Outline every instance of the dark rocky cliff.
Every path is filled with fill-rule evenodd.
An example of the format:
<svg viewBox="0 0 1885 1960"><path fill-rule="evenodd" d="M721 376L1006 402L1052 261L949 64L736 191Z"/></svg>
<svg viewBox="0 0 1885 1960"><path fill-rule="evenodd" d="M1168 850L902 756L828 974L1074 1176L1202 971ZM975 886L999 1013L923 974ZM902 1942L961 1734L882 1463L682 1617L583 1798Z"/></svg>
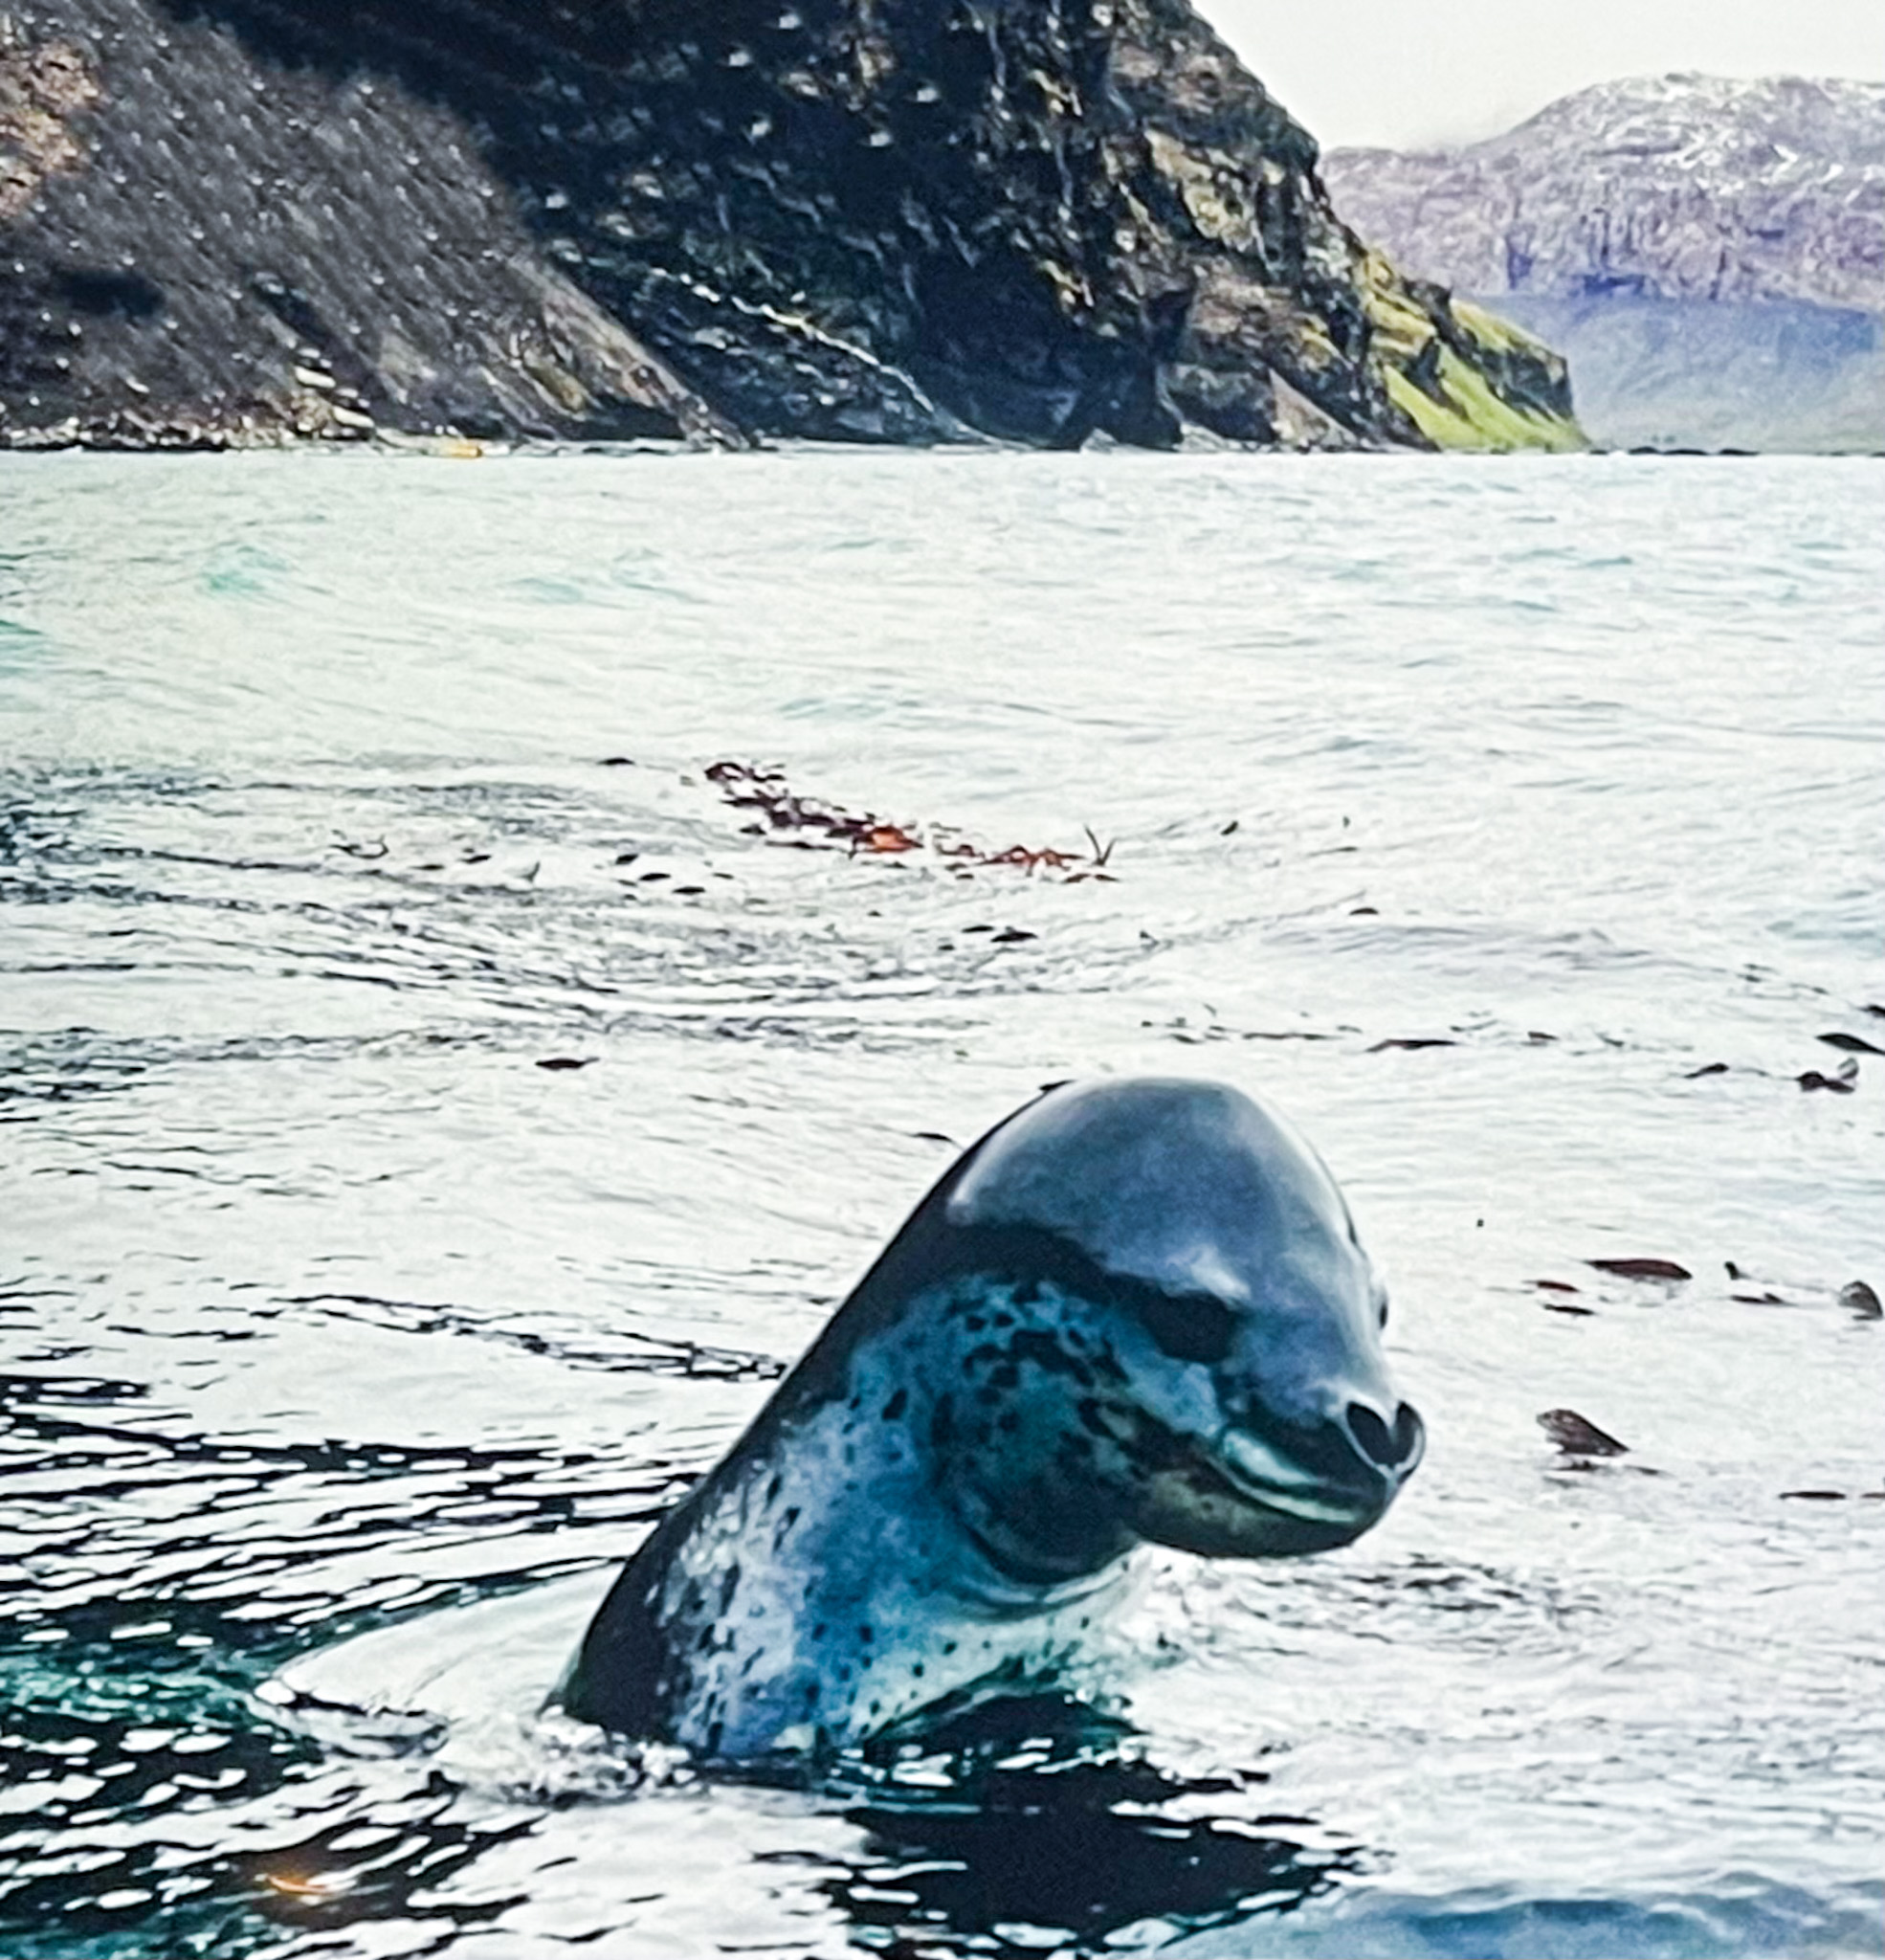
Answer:
<svg viewBox="0 0 1885 1960"><path fill-rule="evenodd" d="M1316 173L1316 146L1182 0L600 0L537 5L510 0L46 0L0 17L0 433L12 442L264 439L410 430L496 434L1076 443L1096 434L1159 447L1193 433L1257 444L1563 446L1576 442L1563 364L1528 337L1395 272L1336 220Z"/></svg>

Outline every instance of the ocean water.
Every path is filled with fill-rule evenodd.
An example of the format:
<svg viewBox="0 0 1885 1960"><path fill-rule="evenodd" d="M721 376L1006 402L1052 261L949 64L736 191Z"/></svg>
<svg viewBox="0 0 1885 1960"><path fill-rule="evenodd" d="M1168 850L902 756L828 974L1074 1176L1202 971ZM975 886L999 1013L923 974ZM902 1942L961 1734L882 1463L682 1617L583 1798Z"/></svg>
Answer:
<svg viewBox="0 0 1885 1960"><path fill-rule="evenodd" d="M758 457L0 458L0 1949L27 1960L115 1955L1029 1954L1865 1955L1885 1943L1884 1328L1841 1289L1885 1283L1884 465L1876 460L762 455ZM1133 1727L1119 1743L857 1760L785 1785L714 1774L539 1713L591 1604L656 1514L726 1446L951 1154L1049 1080L1141 1071L1220 1076L1278 1102L1329 1159L1393 1288L1392 1366L1430 1424L1429 1459L1382 1527L1339 1554L1261 1568L1148 1555L1140 1603L1093 1665ZM900 828L882 853L729 799L726 762L779 771L767 790ZM1564 1456L1535 1418L1568 1407L1629 1446L1608 1459ZM1672 1259L1688 1281L1626 1279L1589 1260Z"/></svg>

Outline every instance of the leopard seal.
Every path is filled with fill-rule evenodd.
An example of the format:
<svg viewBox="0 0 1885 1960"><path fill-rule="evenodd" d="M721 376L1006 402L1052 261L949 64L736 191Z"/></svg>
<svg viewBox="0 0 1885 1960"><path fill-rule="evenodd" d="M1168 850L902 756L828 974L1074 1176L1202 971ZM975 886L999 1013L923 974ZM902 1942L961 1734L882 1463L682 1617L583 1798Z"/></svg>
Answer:
<svg viewBox="0 0 1885 1960"><path fill-rule="evenodd" d="M1380 1345L1386 1300L1331 1173L1282 1117L1233 1088L1204 1080L1146 1078L1058 1086L1007 1119L964 1154L930 1192L728 1454L665 1518L617 1577L551 1700L574 1717L724 1761L845 1746L999 1683L1050 1681L1120 1598L1129 1553L1146 1541L1209 1556L1265 1558L1315 1552L1347 1543L1380 1519L1423 1453L1421 1418L1389 1387Z"/></svg>

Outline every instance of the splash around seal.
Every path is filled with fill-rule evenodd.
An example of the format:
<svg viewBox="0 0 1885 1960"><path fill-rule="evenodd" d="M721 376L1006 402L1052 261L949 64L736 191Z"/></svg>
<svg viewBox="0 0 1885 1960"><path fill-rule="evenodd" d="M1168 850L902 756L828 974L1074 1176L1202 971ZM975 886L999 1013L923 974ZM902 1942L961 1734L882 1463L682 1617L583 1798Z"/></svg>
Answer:
<svg viewBox="0 0 1885 1960"><path fill-rule="evenodd" d="M1120 1594L1129 1553L1147 1541L1209 1556L1285 1557L1342 1546L1377 1522L1421 1457L1422 1423L1390 1391L1379 1344L1387 1304L1338 1188L1315 1152L1279 1116L1239 1091L1205 1080L1147 1079L1059 1087L1016 1112L967 1151L932 1190L728 1455L663 1522L628 1565L594 1618L555 1697L575 1717L726 1760L848 1744L993 1684L1046 1681L1081 1647Z"/></svg>

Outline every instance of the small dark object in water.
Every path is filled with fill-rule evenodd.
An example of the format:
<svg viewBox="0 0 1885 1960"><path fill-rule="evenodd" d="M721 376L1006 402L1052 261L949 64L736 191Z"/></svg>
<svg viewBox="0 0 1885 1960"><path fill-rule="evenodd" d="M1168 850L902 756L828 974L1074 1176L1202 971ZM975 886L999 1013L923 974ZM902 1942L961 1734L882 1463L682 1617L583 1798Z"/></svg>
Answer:
<svg viewBox="0 0 1885 1960"><path fill-rule="evenodd" d="M1223 826L1219 834L1223 835L1229 835L1236 833L1239 828L1239 820L1234 818Z"/></svg>
<svg viewBox="0 0 1885 1960"><path fill-rule="evenodd" d="M632 758L625 755L616 754L603 758L600 766L611 768L630 767L635 766Z"/></svg>
<svg viewBox="0 0 1885 1960"><path fill-rule="evenodd" d="M1728 1064L1719 1061L1701 1066L1685 1074L1684 1080L1696 1080L1728 1072Z"/></svg>
<svg viewBox="0 0 1885 1960"><path fill-rule="evenodd" d="M1848 1095L1854 1092L1856 1085L1854 1076L1849 1076L1843 1071L1830 1078L1816 1070L1807 1070L1796 1078L1800 1089L1807 1091L1820 1090Z"/></svg>
<svg viewBox="0 0 1885 1960"><path fill-rule="evenodd" d="M1780 1493L1782 1500L1838 1501L1844 1501L1848 1495L1845 1491L1810 1488L1787 1491Z"/></svg>
<svg viewBox="0 0 1885 1960"><path fill-rule="evenodd" d="M631 850L618 853L613 859L613 863L617 866L624 866L638 861L641 853Z"/></svg>
<svg viewBox="0 0 1885 1960"><path fill-rule="evenodd" d="M1029 930L1009 926L1003 928L992 936L990 945L1009 945L1034 940L1038 935Z"/></svg>
<svg viewBox="0 0 1885 1960"><path fill-rule="evenodd" d="M1351 908L1349 916L1379 916L1378 909L1371 905L1363 905Z"/></svg>
<svg viewBox="0 0 1885 1960"><path fill-rule="evenodd" d="M588 1066L595 1058L576 1058L560 1056L537 1059L535 1066L546 1071L557 1072L579 1070Z"/></svg>
<svg viewBox="0 0 1885 1960"><path fill-rule="evenodd" d="M1370 1054L1395 1050L1413 1051L1459 1045L1453 1037L1388 1037L1375 1043L1366 1052Z"/></svg>
<svg viewBox="0 0 1885 1960"><path fill-rule="evenodd" d="M1585 1260L1592 1268L1619 1277L1634 1280L1688 1281L1694 1277L1688 1269L1671 1260L1652 1258L1599 1258Z"/></svg>
<svg viewBox="0 0 1885 1960"><path fill-rule="evenodd" d="M1859 1280L1849 1282L1840 1289L1839 1303L1862 1319L1877 1319L1885 1316L1885 1310L1875 1290L1866 1281Z"/></svg>
<svg viewBox="0 0 1885 1960"><path fill-rule="evenodd" d="M1580 1457L1608 1457L1629 1453L1629 1447L1601 1430L1574 1411L1560 1408L1538 1414L1537 1422L1563 1454Z"/></svg>
<svg viewBox="0 0 1885 1960"><path fill-rule="evenodd" d="M1594 1308L1573 1303L1563 1296L1579 1294L1581 1289L1569 1282L1551 1280L1538 1280L1531 1282L1541 1291L1557 1297L1542 1300L1540 1304L1549 1311L1573 1317L1594 1317Z"/></svg>
<svg viewBox="0 0 1885 1960"><path fill-rule="evenodd" d="M1747 1277L1743 1270L1733 1260L1726 1260L1723 1265L1727 1277L1733 1281L1740 1281Z"/></svg>
<svg viewBox="0 0 1885 1960"><path fill-rule="evenodd" d="M1836 1031L1822 1034L1817 1037L1822 1043L1850 1054L1885 1055L1885 1050L1859 1036Z"/></svg>

